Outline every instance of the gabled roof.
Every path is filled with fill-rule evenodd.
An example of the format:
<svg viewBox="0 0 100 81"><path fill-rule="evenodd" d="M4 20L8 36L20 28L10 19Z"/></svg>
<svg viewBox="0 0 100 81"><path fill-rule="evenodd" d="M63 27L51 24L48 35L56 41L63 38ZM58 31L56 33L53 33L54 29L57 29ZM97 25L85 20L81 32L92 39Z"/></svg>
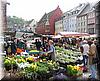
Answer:
<svg viewBox="0 0 100 81"><path fill-rule="evenodd" d="M52 11L48 13L45 13L41 19L40 19L39 23L41 22L45 22L44 23L48 20L49 20L50 16L51 17L55 10Z"/></svg>
<svg viewBox="0 0 100 81"><path fill-rule="evenodd" d="M83 4L80 4L72 9L64 13L65 16L72 13L72 12L77 11L79 11L75 14L73 14L73 15L77 15L82 12L82 11L86 6L88 4L85 3L81 3ZM71 15L71 16L72 16L72 15Z"/></svg>
<svg viewBox="0 0 100 81"><path fill-rule="evenodd" d="M88 13L90 9L90 4L88 2L86 6L80 14L77 15L79 16L84 15Z"/></svg>
<svg viewBox="0 0 100 81"><path fill-rule="evenodd" d="M53 14L55 10L59 8L59 5L56 9L48 13L45 13L38 23L42 23L40 22L46 23L46 21L50 19L50 18Z"/></svg>
<svg viewBox="0 0 100 81"><path fill-rule="evenodd" d="M95 1L97 2L90 3L90 8L89 12L91 12L95 10L96 4L100 1Z"/></svg>
<svg viewBox="0 0 100 81"><path fill-rule="evenodd" d="M86 7L79 15L79 16L84 15L90 12L94 11L95 7L98 2L91 2L93 3L88 3Z"/></svg>
<svg viewBox="0 0 100 81"><path fill-rule="evenodd" d="M42 18L41 18L39 22L43 22L45 19L46 21L47 15L46 13L45 13Z"/></svg>
<svg viewBox="0 0 100 81"><path fill-rule="evenodd" d="M84 5L80 10L78 14L77 13L77 17L81 12L82 14L82 10L83 12L84 10L87 6L89 3L83 3Z"/></svg>

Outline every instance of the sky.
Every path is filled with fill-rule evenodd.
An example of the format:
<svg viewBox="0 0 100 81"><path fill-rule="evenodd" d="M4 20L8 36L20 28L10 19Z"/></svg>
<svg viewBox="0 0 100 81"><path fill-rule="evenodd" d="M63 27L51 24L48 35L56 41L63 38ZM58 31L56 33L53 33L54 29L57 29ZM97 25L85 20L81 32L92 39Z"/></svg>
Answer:
<svg viewBox="0 0 100 81"><path fill-rule="evenodd" d="M20 17L26 20L36 19L35 20L35 21L39 21L44 14L49 12L57 8L58 4L63 13L77 6L81 3L92 2L99 1L97 0L8 0L6 1L10 3L10 5L7 5L7 15Z"/></svg>

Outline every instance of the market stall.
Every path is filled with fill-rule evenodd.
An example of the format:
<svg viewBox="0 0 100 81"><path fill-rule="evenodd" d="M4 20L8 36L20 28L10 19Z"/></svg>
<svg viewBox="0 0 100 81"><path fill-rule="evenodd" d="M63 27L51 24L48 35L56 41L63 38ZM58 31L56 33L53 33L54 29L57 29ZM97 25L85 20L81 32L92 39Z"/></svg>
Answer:
<svg viewBox="0 0 100 81"><path fill-rule="evenodd" d="M56 47L56 61L49 60L47 59L48 55L46 52L39 51L35 50L32 50L28 52L24 52L20 55L8 56L4 56L4 67L6 71L8 71L12 70L12 71L16 70L18 75L16 75L20 77L24 77L23 79L39 80L38 79L41 81L45 80L49 80L52 76L54 79L54 76L58 76L58 74L62 73L64 75L70 78L66 78L68 79L75 78L75 79L80 76L82 76L83 71L82 62L82 56L81 58L82 54L77 50L78 51L74 50L67 50L63 48L60 48L56 46L55 49Z"/></svg>
<svg viewBox="0 0 100 81"><path fill-rule="evenodd" d="M17 55L18 54L9 56L4 55L4 68L6 72L11 72L12 75L18 74L16 76L20 77L22 79L33 80L37 80L41 81L46 80L51 80L52 77L54 80L55 76L56 78L63 77L61 78L66 78L66 80L75 79L79 78L77 77L82 77L85 70L85 68L83 66L83 57L81 52L80 51L80 50L73 46L69 45L64 42L61 42L64 44L69 47L65 48L64 47L64 46L59 47L59 45L55 45L55 53L56 59L55 61L49 60L49 54L45 51L44 53L43 49L37 50L36 51L35 44L35 40L28 40L26 43L30 45L28 49L24 51L21 52L21 54ZM82 34L78 33L74 32L75 33L71 32L70 33L68 32L64 32L59 34L51 37L53 38L51 39L63 39L64 37L73 38L74 35L75 39L77 37L85 36L89 36L89 34L81 33ZM16 72L13 71L17 70L16 71ZM58 76L60 77L57 77Z"/></svg>

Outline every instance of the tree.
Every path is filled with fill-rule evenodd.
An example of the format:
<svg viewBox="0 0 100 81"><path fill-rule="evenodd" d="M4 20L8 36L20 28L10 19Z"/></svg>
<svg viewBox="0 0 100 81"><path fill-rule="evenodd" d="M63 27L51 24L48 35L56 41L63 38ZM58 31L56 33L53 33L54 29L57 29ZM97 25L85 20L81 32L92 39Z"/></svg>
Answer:
<svg viewBox="0 0 100 81"><path fill-rule="evenodd" d="M22 27L26 24L27 20L26 22L24 19L16 17L17 16L11 16L13 17L9 16L7 18L7 23L8 27L14 27L16 23L16 25Z"/></svg>

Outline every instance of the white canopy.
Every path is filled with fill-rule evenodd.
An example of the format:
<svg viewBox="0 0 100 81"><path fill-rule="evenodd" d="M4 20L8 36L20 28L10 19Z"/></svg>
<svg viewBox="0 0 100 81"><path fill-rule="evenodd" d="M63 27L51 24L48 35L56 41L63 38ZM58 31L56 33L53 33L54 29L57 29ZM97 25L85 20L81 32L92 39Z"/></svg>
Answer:
<svg viewBox="0 0 100 81"><path fill-rule="evenodd" d="M57 34L61 34L59 35L70 37L77 36L81 37L79 36L89 36L89 34L88 33L84 33L74 32L60 32Z"/></svg>
<svg viewBox="0 0 100 81"><path fill-rule="evenodd" d="M97 35L95 34L91 35L89 36L91 37L97 37Z"/></svg>
<svg viewBox="0 0 100 81"><path fill-rule="evenodd" d="M52 38L60 38L64 36L59 35L54 35L56 36L52 36Z"/></svg>

